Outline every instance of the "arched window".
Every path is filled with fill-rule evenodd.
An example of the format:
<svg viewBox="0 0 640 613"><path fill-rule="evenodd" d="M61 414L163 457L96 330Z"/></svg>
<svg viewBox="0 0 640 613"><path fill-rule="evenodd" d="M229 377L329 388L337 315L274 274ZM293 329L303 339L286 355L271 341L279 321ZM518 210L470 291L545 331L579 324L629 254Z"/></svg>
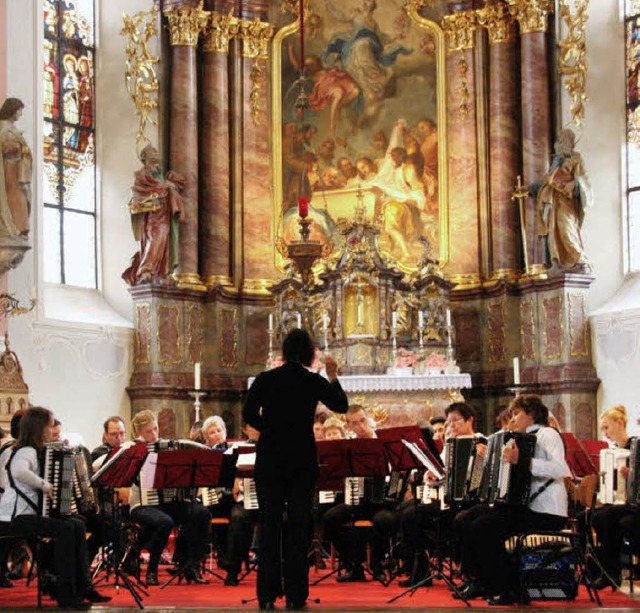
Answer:
<svg viewBox="0 0 640 613"><path fill-rule="evenodd" d="M96 225L96 173L94 105L95 11L94 0L43 0L44 49L43 56L44 100L43 117L44 176L43 181L44 223L43 231L44 247L44 281L90 288L97 288Z"/></svg>
<svg viewBox="0 0 640 613"><path fill-rule="evenodd" d="M625 0L625 9L626 93L627 129L626 146L626 217L627 271L640 271L640 106L639 102L640 68L640 0Z"/></svg>

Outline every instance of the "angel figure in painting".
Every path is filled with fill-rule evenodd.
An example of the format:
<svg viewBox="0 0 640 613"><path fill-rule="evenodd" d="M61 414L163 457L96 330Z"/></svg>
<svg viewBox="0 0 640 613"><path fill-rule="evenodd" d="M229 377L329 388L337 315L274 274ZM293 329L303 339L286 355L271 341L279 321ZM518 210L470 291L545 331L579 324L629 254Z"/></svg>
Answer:
<svg viewBox="0 0 640 613"><path fill-rule="evenodd" d="M361 0L348 9L332 0L326 0L327 13L336 21L351 23L351 31L336 34L330 41L321 58L324 65L329 66L339 59L343 68L354 80L362 90L362 115L364 119L371 119L377 115L381 103L390 93L393 83L393 74L389 67L395 64L399 55L410 55L412 51L397 43L393 43L387 48L374 13L377 7L376 0Z"/></svg>
<svg viewBox="0 0 640 613"><path fill-rule="evenodd" d="M18 236L27 237L29 230L29 221L31 201L32 155L22 133L15 125L22 114L24 104L18 98L7 98L0 109L0 160L2 167L0 174L0 236Z"/></svg>
<svg viewBox="0 0 640 613"><path fill-rule="evenodd" d="M151 145L147 145L139 155L144 167L136 172L129 208L132 216L132 224L136 239L140 241L140 251L133 256L130 266L122 273L122 278L130 285L164 278L177 267L178 223L184 221L184 203L179 191L185 186L184 177L171 170L164 176L160 167L160 159L157 149Z"/></svg>
<svg viewBox="0 0 640 613"><path fill-rule="evenodd" d="M540 236L545 238L549 263L567 271L584 271L591 269L583 246L581 231L585 210L591 204L592 198L591 188L586 175L581 155L575 151L575 134L570 130L561 130L554 147L555 152L550 169L539 184L532 186L532 191L536 197L536 206Z"/></svg>

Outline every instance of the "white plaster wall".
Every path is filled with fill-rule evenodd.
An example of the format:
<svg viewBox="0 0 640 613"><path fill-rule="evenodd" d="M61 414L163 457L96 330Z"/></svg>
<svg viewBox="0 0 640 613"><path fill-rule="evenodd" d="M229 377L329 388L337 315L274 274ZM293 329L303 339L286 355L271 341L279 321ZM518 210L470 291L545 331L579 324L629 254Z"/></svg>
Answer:
<svg viewBox="0 0 640 613"><path fill-rule="evenodd" d="M8 95L21 98L27 107L20 124L33 150L36 163L33 188L32 242L35 246L18 269L9 274L10 292L26 301L31 286L37 283L38 305L35 311L9 321L10 343L20 358L32 403L51 408L63 423L63 432L78 432L90 448L100 442L102 421L109 415L118 414L129 420L130 405L126 390L131 370L131 302L126 286L120 277L136 247L126 206L133 173L139 166L135 153L135 132L137 128L133 105L126 94L123 75L125 62L124 41L119 35L124 10L130 14L151 8L151 0L129 0L125 3L108 0L98 0L98 20L96 70L97 155L99 176L99 224L101 236L100 292L44 286L39 276L43 255L37 245L42 243L42 180L40 176L42 163L40 118L38 112L41 107L41 1L7 0L7 8L8 40L6 61L7 67Z"/></svg>

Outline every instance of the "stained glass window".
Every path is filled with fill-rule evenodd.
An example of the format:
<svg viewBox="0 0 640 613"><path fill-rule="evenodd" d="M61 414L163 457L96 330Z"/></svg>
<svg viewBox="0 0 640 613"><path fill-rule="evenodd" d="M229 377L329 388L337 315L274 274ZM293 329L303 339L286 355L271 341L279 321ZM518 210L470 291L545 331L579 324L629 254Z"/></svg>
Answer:
<svg viewBox="0 0 640 613"><path fill-rule="evenodd" d="M626 0L625 9L625 40L626 62L626 111L627 117L626 160L627 167L626 172L627 184L626 188L627 204L627 233L626 242L628 246L627 264L630 271L640 271L640 96L638 91L640 78L640 0Z"/></svg>
<svg viewBox="0 0 640 613"><path fill-rule="evenodd" d="M94 74L94 0L44 0L43 24L44 28L43 70L44 88L43 108L44 202L45 211L44 218L45 281L93 288L97 287L96 250L96 173L94 103L95 97Z"/></svg>

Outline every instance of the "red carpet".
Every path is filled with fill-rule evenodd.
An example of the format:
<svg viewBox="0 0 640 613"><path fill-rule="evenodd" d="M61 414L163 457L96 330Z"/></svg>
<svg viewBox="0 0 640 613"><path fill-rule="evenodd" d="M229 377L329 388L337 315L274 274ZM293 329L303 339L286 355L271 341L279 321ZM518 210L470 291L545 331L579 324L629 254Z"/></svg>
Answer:
<svg viewBox="0 0 640 613"><path fill-rule="evenodd" d="M451 593L442 582L437 582L433 588L421 588L412 596L407 595L390 605L386 602L402 591L395 583L387 588L378 583L371 582L363 583L337 584L333 577L311 589L310 598L320 598L320 604L309 602L309 611L324 609L344 610L349 609L383 609L392 610L412 608L433 609L466 608L463 603L452 598ZM215 608L255 610L257 606L256 600L244 605L241 599L252 599L255 595L255 574L251 573L238 587L226 587L214 576L210 585L171 585L162 590L158 587L149 588L149 597L143 597L144 608L175 608L181 610L192 608L217 609ZM0 606L1 610L35 608L37 601L36 590L32 587L27 588L24 581L16 581L13 588L0 589ZM585 590L581 588L578 598L574 601L535 601L528 609L541 608L556 609L585 609L596 608L597 604L590 601ZM640 603L619 592L601 591L602 609L636 609L640 607ZM119 594L112 584L98 586L101 593L114 597L108 608L135 609L136 605L128 590L120 588ZM54 609L56 604L47 597L43 597L43 606L48 609ZM484 600L476 600L471 602L473 609L486 607ZM277 608L284 611L284 601L278 601ZM161 572L160 579L169 579L167 572ZM322 575L313 573L312 580ZM107 607L94 607L94 609L103 609Z"/></svg>

